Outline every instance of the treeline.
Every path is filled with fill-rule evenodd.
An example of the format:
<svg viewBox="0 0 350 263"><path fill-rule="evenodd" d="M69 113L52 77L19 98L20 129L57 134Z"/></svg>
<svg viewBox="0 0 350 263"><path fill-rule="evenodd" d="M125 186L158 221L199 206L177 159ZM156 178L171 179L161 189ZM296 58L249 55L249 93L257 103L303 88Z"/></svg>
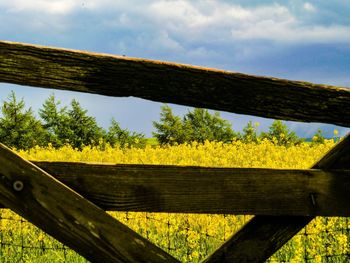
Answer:
<svg viewBox="0 0 350 263"><path fill-rule="evenodd" d="M156 137L161 144L168 144L172 145L185 143L193 141L202 142L207 141L215 141L230 142L235 140L239 140L248 143L259 143L265 139L271 141L277 145L282 145L287 146L299 144L305 140L297 136L295 132L290 130L286 124L280 120L276 120L272 123L267 132L258 132L259 123L252 123L250 120L241 132L235 132L228 121L221 118L219 112L212 114L207 109L196 108L184 115L182 118L173 114L172 109L166 105L162 107L159 122L152 122L157 131L152 134ZM312 139L312 144L324 143L325 139L322 130L318 129ZM335 137L339 134L335 129Z"/></svg>
<svg viewBox="0 0 350 263"><path fill-rule="evenodd" d="M37 118L31 108L26 109L24 99L18 100L12 91L1 106L0 129L0 141L6 145L18 149L29 149L37 145L42 146L52 145L55 149L67 144L75 148L81 149L85 146L102 146L107 145L123 147L144 147L148 141L143 133L133 132L127 129L122 129L116 120L112 119L107 131L98 125L95 118L87 114L87 110L83 109L77 100L73 99L68 107L62 107L61 102L51 95L45 101L39 110ZM210 113L207 109L195 108L182 117L174 115L170 106L164 105L161 109L160 120L152 122L155 129L153 135L161 145L167 144L172 145L193 142L215 141L230 142L236 140L259 143L262 139L267 139L279 145L293 145L301 143L303 140L290 130L284 122L278 120L274 121L267 132L258 133L258 123L248 122L242 132L235 132L229 122L221 118L219 112ZM323 132L319 129L313 138L313 143L324 143Z"/></svg>
<svg viewBox="0 0 350 263"><path fill-rule="evenodd" d="M13 90L1 107L2 115L0 119L0 141L6 145L18 149L29 149L37 145L42 146L46 146L50 144L54 147L58 148L66 144L68 144L75 148L80 149L85 146L102 146L107 143L113 146L128 147L144 147L146 144L146 139L143 133L132 132L127 129L122 129L117 121L112 119L108 130L105 130L97 124L96 119L88 115L86 110L82 108L78 101L74 99L70 102L70 107L61 107L61 102L56 99L54 95L50 95L39 110L39 114L40 120L36 118L31 108L25 110L25 103L23 99L18 100Z"/></svg>

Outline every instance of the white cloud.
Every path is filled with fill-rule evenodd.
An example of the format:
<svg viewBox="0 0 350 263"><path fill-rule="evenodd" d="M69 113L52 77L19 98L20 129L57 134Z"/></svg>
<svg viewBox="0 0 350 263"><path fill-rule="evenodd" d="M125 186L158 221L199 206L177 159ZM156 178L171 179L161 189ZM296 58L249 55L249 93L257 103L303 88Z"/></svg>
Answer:
<svg viewBox="0 0 350 263"><path fill-rule="evenodd" d="M64 15L69 13L73 11L76 7L80 1L58 0L31 0L33 1L27 0L17 0L7 1L5 0L0 2L0 7L6 8L8 12L13 13L22 13L27 12L40 13L56 15Z"/></svg>
<svg viewBox="0 0 350 263"><path fill-rule="evenodd" d="M185 24L189 26L192 26L198 23L203 23L208 17L205 16L189 2L183 1L159 1L154 3L150 5L149 10L152 15L157 19L161 20L165 19L169 21L176 21L182 24Z"/></svg>
<svg viewBox="0 0 350 263"><path fill-rule="evenodd" d="M270 40L287 43L327 43L338 42L346 43L350 42L350 27L348 26L337 25L327 26L312 25L308 26L299 25L295 22L290 22L276 23L270 20L265 21L260 21L252 25L232 30L233 36L239 39L243 39L247 40L252 39L261 39Z"/></svg>
<svg viewBox="0 0 350 263"><path fill-rule="evenodd" d="M315 12L316 10L316 9L311 3L307 2L305 2L303 6L304 10L305 10L309 12Z"/></svg>
<svg viewBox="0 0 350 263"><path fill-rule="evenodd" d="M170 51L183 51L184 49L179 42L178 42L170 37L168 33L166 31L162 31L154 41L155 43L153 44L157 44L161 46L162 47L168 47L166 48Z"/></svg>
<svg viewBox="0 0 350 263"><path fill-rule="evenodd" d="M324 25L308 20L308 22L304 21L300 14L295 14L286 6L279 4L263 4L255 7L243 6L229 2L208 0L200 1L188 1L180 0L162 1L82 0L20 0L0 1L0 8L12 13L22 14L27 20L22 23L41 29L47 27L63 30L75 26L79 28L79 20L82 16L94 17L94 27L113 31L128 30L127 34L134 34L134 39L144 39L149 41L151 35L153 44L164 49L175 50L189 49L189 53L208 44L223 44L227 45L254 40L266 40L283 43L317 43L350 42L350 26L345 24ZM315 12L316 8L309 2L300 3L300 7L310 13ZM123 43L127 44L125 39L120 39ZM149 37L142 37L147 34ZM66 19L67 15L71 19Z"/></svg>
<svg viewBox="0 0 350 263"><path fill-rule="evenodd" d="M256 7L244 7L234 4L209 0L198 2L176 0L174 1L151 1L149 5L143 3L143 8L134 9L126 5L122 6L119 4L112 5L110 8L118 9L122 14L119 22L125 26L132 24L134 29L149 27L160 33L166 31L169 36L176 36L188 42L199 42L203 43L223 41L227 43L242 40L252 40L256 39L269 40L285 43L302 43L306 42L311 43L350 42L350 26L333 24L328 26L315 23L306 22L300 17L294 14L285 6L278 4L263 5ZM311 4L307 2L302 7L309 12L313 12L317 9Z"/></svg>
<svg viewBox="0 0 350 263"><path fill-rule="evenodd" d="M199 53L208 58L212 58L213 52L209 46L224 47L229 47L233 50L239 49L235 54L236 58L256 57L257 53L264 54L264 49L245 45L257 40L272 41L276 43L297 45L301 43L350 43L350 26L337 24L324 25L309 19L304 21L302 14L293 13L293 9L277 3L254 6L256 7L243 6L229 2L207 0L203 1L185 1L181 0L165 1L137 1L137 4L124 1L96 0L90 0L90 11L99 13L108 12L102 19L105 26L117 31L125 29L129 30L137 37L117 40L125 46L136 46L144 49L146 45L148 50L158 50L162 52L173 52L197 58ZM300 3L299 7L308 11L310 17L316 9L311 3ZM130 43L136 40L141 43ZM216 55L221 51L215 50Z"/></svg>

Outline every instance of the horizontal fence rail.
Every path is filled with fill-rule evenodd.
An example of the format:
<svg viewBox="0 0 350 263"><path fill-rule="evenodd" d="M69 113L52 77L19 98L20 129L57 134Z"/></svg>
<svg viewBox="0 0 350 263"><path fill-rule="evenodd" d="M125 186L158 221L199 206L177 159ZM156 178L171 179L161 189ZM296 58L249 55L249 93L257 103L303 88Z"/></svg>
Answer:
<svg viewBox="0 0 350 263"><path fill-rule="evenodd" d="M330 170L324 171L315 169L303 170L263 169L241 168L216 168L149 165L104 165L77 163L47 162L31 162L39 167L98 206L106 210L192 213L217 213L267 215L340 216L350 216L350 170Z"/></svg>
<svg viewBox="0 0 350 263"><path fill-rule="evenodd" d="M255 76L219 70L165 62L103 54L55 48L10 42L0 41L0 82L92 93L110 96L133 96L150 100L212 109L271 118L309 122L317 122L328 123L350 127L350 107L350 89L324 85L266 77Z"/></svg>

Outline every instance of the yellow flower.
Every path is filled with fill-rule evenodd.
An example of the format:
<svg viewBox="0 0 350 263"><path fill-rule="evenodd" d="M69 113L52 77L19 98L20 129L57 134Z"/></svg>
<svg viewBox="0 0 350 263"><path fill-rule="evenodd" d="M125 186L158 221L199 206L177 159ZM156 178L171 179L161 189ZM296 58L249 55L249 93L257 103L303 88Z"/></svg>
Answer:
<svg viewBox="0 0 350 263"><path fill-rule="evenodd" d="M159 147L147 146L143 149L132 148L128 149L114 148L107 144L103 151L101 147L85 147L80 151L68 145L56 150L51 145L45 148L37 147L27 151L17 151L21 156L29 160L85 162L124 164L161 164L222 167L249 167L299 169L307 169L319 159L330 149L334 146L334 140L326 140L324 144L312 145L308 143L288 147L280 146L267 140L262 140L259 144L251 143L247 144L237 141L227 144L216 142L193 143L171 146ZM215 249L236 232L249 220L252 216L226 215L210 215L131 212L107 212L118 220L173 255L180 260L185 261L190 260L198 262ZM332 253L341 255L349 253L348 237L338 229L350 229L350 220L335 217L329 218L317 217L277 253L271 257L271 262L303 262L306 253L315 262L322 262L321 252L325 254L325 244L330 244L327 248L327 254ZM55 241L10 211L0 209L0 228L2 241L20 245L22 241L31 242L30 246L38 247L42 245L54 247ZM1 253L6 250L0 250L0 263L3 259Z"/></svg>

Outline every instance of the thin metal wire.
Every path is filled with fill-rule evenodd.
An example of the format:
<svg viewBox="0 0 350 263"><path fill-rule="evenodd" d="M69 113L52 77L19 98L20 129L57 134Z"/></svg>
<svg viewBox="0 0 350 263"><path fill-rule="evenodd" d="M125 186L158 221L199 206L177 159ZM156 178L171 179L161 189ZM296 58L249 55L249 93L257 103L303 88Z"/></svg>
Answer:
<svg viewBox="0 0 350 263"><path fill-rule="evenodd" d="M140 220L145 220L146 229L139 229L139 233L182 261L189 262L197 262L209 254L231 236L227 234L231 229L234 233L242 225L235 225L230 220L234 217L230 215L223 215L219 218L223 220L222 228L213 233L211 225L217 218L208 215L201 228L194 226L186 215L181 217L183 222L174 222L174 215L170 214L163 214L162 218L153 213L136 213L126 212L123 216L125 225L138 225ZM5 213L0 208L0 262L36 262L36 259L43 258L49 258L50 255L60 258L60 262L89 262L68 248L33 226L25 220L13 214ZM340 218L336 220L331 218L322 218L322 223L325 227L325 229L316 233L313 229L312 222L297 235L303 244L301 255L301 262L350 262L350 254L349 243L350 239L349 218ZM293 249L293 244L288 244L275 254L268 262L289 262L296 252ZM343 252L334 248L334 244L341 235L346 237L347 245ZM323 241L323 247L318 247L312 242L317 238ZM163 233L157 232L157 227L162 228L165 232ZM241 219L247 221L250 217L241 217ZM195 242L191 239L194 235L196 238ZM195 251L200 251L196 258ZM313 248L314 252L310 253Z"/></svg>

